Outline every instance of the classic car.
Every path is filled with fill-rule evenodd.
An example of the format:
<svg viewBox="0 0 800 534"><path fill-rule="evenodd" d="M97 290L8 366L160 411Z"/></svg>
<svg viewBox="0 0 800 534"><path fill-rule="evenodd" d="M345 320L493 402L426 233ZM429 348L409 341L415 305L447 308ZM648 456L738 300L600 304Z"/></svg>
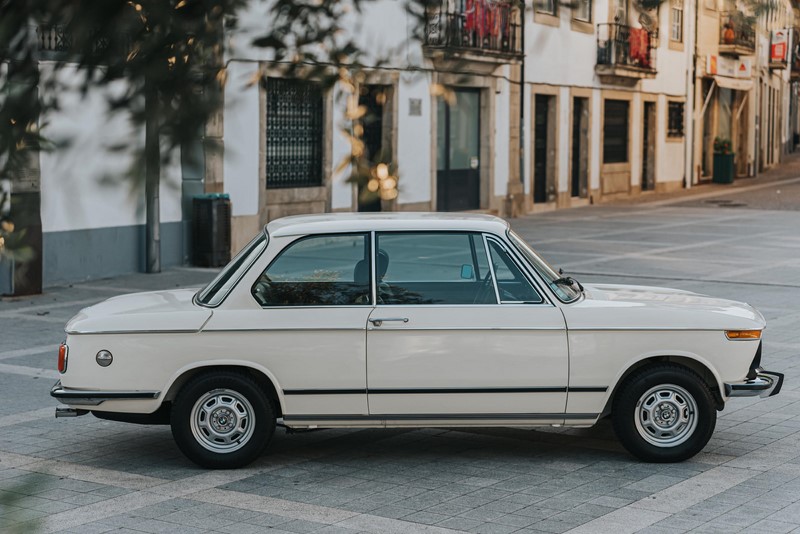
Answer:
<svg viewBox="0 0 800 534"><path fill-rule="evenodd" d="M717 413L731 397L776 395L784 376L761 369L763 316L748 304L672 289L628 285L582 284L552 268L501 219L484 215L396 214L299 215L271 221L206 287L121 295L83 310L68 322L58 361L60 379L50 394L68 406L57 408L56 417L92 414L99 418L145 424L170 424L176 444L189 459L210 469L244 466L262 454L278 423L290 429L343 427L590 426L608 416L622 445L635 456L649 462L681 462L702 450L714 431Z"/></svg>

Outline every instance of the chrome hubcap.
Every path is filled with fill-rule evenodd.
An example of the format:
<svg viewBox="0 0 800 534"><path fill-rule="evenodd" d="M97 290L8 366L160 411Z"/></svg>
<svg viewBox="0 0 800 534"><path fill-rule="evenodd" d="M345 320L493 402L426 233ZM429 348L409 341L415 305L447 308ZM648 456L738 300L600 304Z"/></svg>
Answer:
<svg viewBox="0 0 800 534"><path fill-rule="evenodd" d="M651 388L642 395L636 405L635 423L638 433L648 442L659 447L673 447L681 444L690 438L697 426L697 404L693 397L682 387L672 384L663 384Z"/></svg>
<svg viewBox="0 0 800 534"><path fill-rule="evenodd" d="M206 449L218 453L227 453L235 451L244 446L252 436L255 424L254 410L248 400L236 391L225 389L218 389L205 393L195 404L191 413L191 430L196 440Z"/></svg>

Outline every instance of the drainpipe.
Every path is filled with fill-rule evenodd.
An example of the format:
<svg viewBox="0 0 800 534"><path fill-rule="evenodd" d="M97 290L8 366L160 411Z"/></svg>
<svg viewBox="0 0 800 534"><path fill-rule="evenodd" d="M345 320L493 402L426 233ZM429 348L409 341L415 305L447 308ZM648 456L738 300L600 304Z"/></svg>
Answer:
<svg viewBox="0 0 800 534"><path fill-rule="evenodd" d="M520 115L519 128L520 150L519 149L520 181L523 186L523 197L524 195L525 173L524 169L525 161L525 138L524 134L525 126L525 94L524 90L525 86L525 60L526 56L525 41L526 26L525 21L526 17L525 10L525 4L522 0L520 9L521 17L521 36L522 58L520 65Z"/></svg>
<svg viewBox="0 0 800 534"><path fill-rule="evenodd" d="M695 108L697 87L696 83L697 77L697 60L698 54L697 45L698 39L697 34L699 30L699 1L694 7L695 14L694 21L694 27L687 32L687 38L692 39L692 43L687 43L687 53L690 63L686 83L687 103L691 111L691 129L687 131L690 133L685 139L685 184L687 189L691 188L695 180L695 138L697 119ZM688 2L690 9L692 6L692 1Z"/></svg>

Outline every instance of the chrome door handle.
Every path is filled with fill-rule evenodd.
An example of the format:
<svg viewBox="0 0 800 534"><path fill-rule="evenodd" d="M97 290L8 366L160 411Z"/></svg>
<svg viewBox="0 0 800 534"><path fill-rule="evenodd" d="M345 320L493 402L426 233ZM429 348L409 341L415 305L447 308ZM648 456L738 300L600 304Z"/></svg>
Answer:
<svg viewBox="0 0 800 534"><path fill-rule="evenodd" d="M367 320L373 324L373 325L377 327L381 326L383 322L401 322L405 323L409 322L409 318L378 318L372 319L372 318Z"/></svg>

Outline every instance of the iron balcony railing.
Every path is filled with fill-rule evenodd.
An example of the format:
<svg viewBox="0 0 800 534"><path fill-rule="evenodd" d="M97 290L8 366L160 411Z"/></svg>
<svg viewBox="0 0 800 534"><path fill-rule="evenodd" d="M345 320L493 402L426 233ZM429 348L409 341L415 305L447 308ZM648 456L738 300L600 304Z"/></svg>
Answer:
<svg viewBox="0 0 800 534"><path fill-rule="evenodd" d="M483 53L522 56L521 28L518 8L510 3L484 0L443 0L441 4L428 11L427 18L425 44L430 47Z"/></svg>
<svg viewBox="0 0 800 534"><path fill-rule="evenodd" d="M71 35L62 25L55 25L51 26L37 26L38 50L46 52L65 52L71 50Z"/></svg>
<svg viewBox="0 0 800 534"><path fill-rule="evenodd" d="M38 50L43 58L53 57L62 59L67 55L78 52L73 45L82 46L82 43L74 43L72 33L63 25L41 25L36 27ZM109 52L114 52L120 54L126 54L130 48L129 34L119 34L112 39L107 36L103 36L99 31L90 37L91 47L89 51L90 57L83 60L98 58Z"/></svg>
<svg viewBox="0 0 800 534"><path fill-rule="evenodd" d="M652 73L656 73L656 52L658 35L656 31L650 31L640 28L634 28L620 23L605 23L598 24L597 45L597 65L613 67L622 67Z"/></svg>
<svg viewBox="0 0 800 534"><path fill-rule="evenodd" d="M750 51L755 52L756 34L753 21L740 11L720 12L720 37L719 42L721 53L727 48L742 48Z"/></svg>

